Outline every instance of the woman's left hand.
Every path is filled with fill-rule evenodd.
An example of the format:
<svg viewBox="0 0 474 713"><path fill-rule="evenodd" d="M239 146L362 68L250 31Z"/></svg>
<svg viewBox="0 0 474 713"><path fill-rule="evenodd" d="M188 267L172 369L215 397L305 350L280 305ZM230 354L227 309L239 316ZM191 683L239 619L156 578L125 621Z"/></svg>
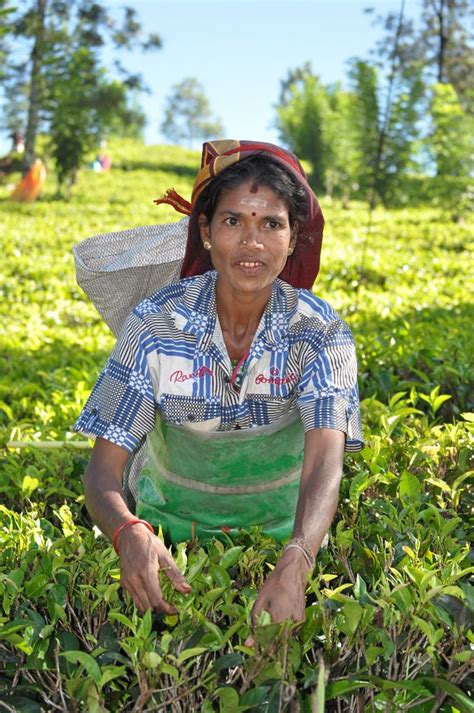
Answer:
<svg viewBox="0 0 474 713"><path fill-rule="evenodd" d="M256 625L259 614L264 610L270 614L273 624L288 620L301 623L305 617L305 593L307 577L310 569L303 556L294 548L284 553L271 573L267 578L256 599L252 612L252 626Z"/></svg>

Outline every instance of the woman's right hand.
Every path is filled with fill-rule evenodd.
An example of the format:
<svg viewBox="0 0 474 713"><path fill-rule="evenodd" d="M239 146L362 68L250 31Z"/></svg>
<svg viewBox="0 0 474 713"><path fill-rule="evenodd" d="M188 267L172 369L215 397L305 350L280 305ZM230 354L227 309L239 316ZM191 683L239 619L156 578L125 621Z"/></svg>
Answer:
<svg viewBox="0 0 474 713"><path fill-rule="evenodd" d="M162 540L155 536L144 525L138 524L122 531L119 535L117 545L120 557L121 585L128 591L137 607L142 614L149 609L161 614L170 615L177 613L176 607L164 600L160 585L159 572L164 572L178 592L188 594L192 589L179 569Z"/></svg>
<svg viewBox="0 0 474 713"><path fill-rule="evenodd" d="M130 594L141 613L151 608L156 612L164 614L175 614L177 609L163 599L158 573L161 570L167 575L176 590L182 593L189 593L192 589L179 570L164 543L140 523L122 530L117 537L117 548L120 556L121 584ZM84 483L86 506L95 524L112 540L117 527L135 517L128 508L125 502L122 488L123 472L130 454L124 449L100 437L96 439L91 458L84 474Z"/></svg>

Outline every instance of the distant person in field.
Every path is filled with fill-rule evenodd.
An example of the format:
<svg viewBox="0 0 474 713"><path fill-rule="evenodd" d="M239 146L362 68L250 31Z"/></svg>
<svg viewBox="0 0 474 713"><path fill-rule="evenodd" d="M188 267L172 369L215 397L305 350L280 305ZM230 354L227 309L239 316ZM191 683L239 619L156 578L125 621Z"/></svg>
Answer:
<svg viewBox="0 0 474 713"><path fill-rule="evenodd" d="M21 171L22 167L22 158L25 148L24 138L21 132L15 131L10 134L10 137L12 144L10 150L5 156L0 157L0 180L11 173Z"/></svg>
<svg viewBox="0 0 474 713"><path fill-rule="evenodd" d="M92 164L92 169L96 172L107 172L111 170L112 164L112 158L108 153L104 153L107 147L107 141L103 138L100 143L100 153L97 154Z"/></svg>
<svg viewBox="0 0 474 713"><path fill-rule="evenodd" d="M128 591L139 609L171 614L177 609L163 598L158 572L162 569L179 593L192 591L156 530L160 525L168 542L226 536L256 525L286 543L278 561L259 592L253 609L253 621L263 609L276 621L304 619L306 582L337 508L344 452L362 449L355 350L351 331L329 304L310 291L318 273L323 229L322 211L297 158L289 152L271 144L222 140L204 144L201 168L195 180L190 203L171 190L161 201L190 216L187 243L179 281L163 287L134 308L104 369L74 428L97 439L84 478L86 505L95 523L112 541L120 557L122 586ZM137 473L136 454L145 454Z"/></svg>

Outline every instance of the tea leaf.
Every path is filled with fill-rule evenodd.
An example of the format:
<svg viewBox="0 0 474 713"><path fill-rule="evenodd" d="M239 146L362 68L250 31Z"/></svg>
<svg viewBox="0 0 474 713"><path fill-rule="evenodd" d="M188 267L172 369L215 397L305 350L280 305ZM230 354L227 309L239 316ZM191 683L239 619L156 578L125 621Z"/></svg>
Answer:
<svg viewBox="0 0 474 713"><path fill-rule="evenodd" d="M60 655L72 663L77 663L83 666L83 667L91 677L96 684L99 685L101 678L101 669L97 662L91 655L81 651L66 651Z"/></svg>
<svg viewBox="0 0 474 713"><path fill-rule="evenodd" d="M404 470L400 478L399 489L400 498L405 502L415 502L419 501L421 493L421 486L417 478L406 470Z"/></svg>
<svg viewBox="0 0 474 713"><path fill-rule="evenodd" d="M199 647L195 647L188 649L186 649L180 653L177 659L179 663L181 663L191 658L197 657L207 651L207 647L203 646Z"/></svg>
<svg viewBox="0 0 474 713"><path fill-rule="evenodd" d="M239 696L237 692L232 688L228 687L223 687L216 689L214 697L219 699L219 711L222 713L237 713L239 709Z"/></svg>
<svg viewBox="0 0 474 713"><path fill-rule="evenodd" d="M224 670L237 666L241 665L245 658L240 654L236 653L222 655L214 661L213 666L216 673L219 673Z"/></svg>
<svg viewBox="0 0 474 713"><path fill-rule="evenodd" d="M117 621L121 623L135 633L136 627L134 623L130 619L120 612L113 611L108 613L108 617L109 619Z"/></svg>
<svg viewBox="0 0 474 713"><path fill-rule="evenodd" d="M324 662L322 658L320 658L319 663L319 669L318 673L317 686L315 692L312 696L311 713L324 713L325 709L325 669Z"/></svg>
<svg viewBox="0 0 474 713"><path fill-rule="evenodd" d="M226 550L223 555L220 562L221 566L226 570L235 565L240 559L243 548L242 546L235 546L237 547L232 547Z"/></svg>

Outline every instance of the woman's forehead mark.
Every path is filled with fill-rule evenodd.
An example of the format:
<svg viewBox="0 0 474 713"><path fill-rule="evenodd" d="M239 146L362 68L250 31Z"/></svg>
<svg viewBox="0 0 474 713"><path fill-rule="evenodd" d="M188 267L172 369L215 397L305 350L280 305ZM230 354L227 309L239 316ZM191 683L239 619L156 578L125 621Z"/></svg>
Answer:
<svg viewBox="0 0 474 713"><path fill-rule="evenodd" d="M266 200L260 199L256 197L245 197L240 200L240 204L255 208L259 208L263 209L267 207L268 202Z"/></svg>
<svg viewBox="0 0 474 713"><path fill-rule="evenodd" d="M250 192L257 195L259 187L257 183L254 183L250 188Z"/></svg>

